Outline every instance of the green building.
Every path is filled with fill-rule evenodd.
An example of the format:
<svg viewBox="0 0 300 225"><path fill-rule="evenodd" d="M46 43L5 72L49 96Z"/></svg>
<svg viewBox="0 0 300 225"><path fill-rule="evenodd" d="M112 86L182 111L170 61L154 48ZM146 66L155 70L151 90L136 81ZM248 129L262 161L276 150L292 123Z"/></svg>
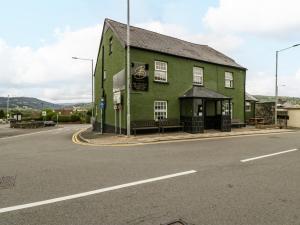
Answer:
<svg viewBox="0 0 300 225"><path fill-rule="evenodd" d="M184 125L184 131L192 133L204 132L205 129L218 129L224 131L231 131L231 121L245 122L245 91L246 69L238 64L234 60L206 45L196 44L136 27L131 27L130 70L131 83L130 98L131 125L141 124L141 126L161 121L177 121ZM126 25L112 20L106 19L104 23L95 72L95 111L96 119L94 125L94 130L99 130L103 120L102 127L105 132L118 132L126 133L127 98L126 81L127 67L126 48Z"/></svg>
<svg viewBox="0 0 300 225"><path fill-rule="evenodd" d="M256 104L258 101L258 99L257 99L253 96L247 93L246 92L245 99L245 120L247 124L249 120L249 119L254 118L255 118L255 110Z"/></svg>

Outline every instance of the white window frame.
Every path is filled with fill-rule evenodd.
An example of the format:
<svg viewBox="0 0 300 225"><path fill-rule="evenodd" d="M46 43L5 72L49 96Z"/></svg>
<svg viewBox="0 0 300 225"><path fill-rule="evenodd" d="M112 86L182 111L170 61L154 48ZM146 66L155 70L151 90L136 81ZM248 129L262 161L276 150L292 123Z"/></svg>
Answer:
<svg viewBox="0 0 300 225"><path fill-rule="evenodd" d="M168 117L168 102L166 101L154 101L154 120L157 121L163 119L167 119ZM158 108L157 110L157 106L160 106L159 110ZM162 116L162 118L159 117Z"/></svg>
<svg viewBox="0 0 300 225"><path fill-rule="evenodd" d="M203 86L204 73L204 69L201 67L194 66L193 69L193 84L196 85Z"/></svg>
<svg viewBox="0 0 300 225"><path fill-rule="evenodd" d="M251 112L251 107L252 107L250 102L246 101L245 106L245 111L247 112Z"/></svg>
<svg viewBox="0 0 300 225"><path fill-rule="evenodd" d="M233 88L233 84L234 80L233 77L233 73L231 72L225 72L225 87L228 88Z"/></svg>
<svg viewBox="0 0 300 225"><path fill-rule="evenodd" d="M168 77L168 64L167 62L159 61L155 61L155 66L154 77L154 81L161 82L165 82L165 83L169 80L167 79Z"/></svg>

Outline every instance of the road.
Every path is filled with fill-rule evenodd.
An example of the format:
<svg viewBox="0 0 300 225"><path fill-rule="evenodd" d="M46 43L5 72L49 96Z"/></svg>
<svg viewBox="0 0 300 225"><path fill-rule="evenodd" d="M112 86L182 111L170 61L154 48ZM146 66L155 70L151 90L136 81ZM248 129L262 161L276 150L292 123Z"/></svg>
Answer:
<svg viewBox="0 0 300 225"><path fill-rule="evenodd" d="M138 224L146 225L163 224L180 218L189 224L202 225L300 225L300 150L299 132L283 134L171 143L129 147L98 147L75 145L71 140L72 134L83 127L77 124L59 129L11 138L0 138L0 179L3 178L0 187L0 225L45 225L109 225Z"/></svg>

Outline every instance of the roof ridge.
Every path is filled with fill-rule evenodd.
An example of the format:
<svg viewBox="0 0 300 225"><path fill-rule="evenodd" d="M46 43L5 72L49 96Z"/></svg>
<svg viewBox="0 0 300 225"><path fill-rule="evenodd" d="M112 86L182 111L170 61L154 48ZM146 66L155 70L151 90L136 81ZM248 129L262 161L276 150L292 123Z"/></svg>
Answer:
<svg viewBox="0 0 300 225"><path fill-rule="evenodd" d="M142 30L153 33L163 36L174 39L184 42L195 45L204 46L210 47L211 49L211 47L205 44L200 44L189 41L184 40L180 38L174 37L169 35L163 34L158 32L143 28L131 25L130 26L130 27ZM108 18L104 19L109 22L110 21L115 22L121 24L125 26L127 26L127 24L114 20Z"/></svg>
<svg viewBox="0 0 300 225"><path fill-rule="evenodd" d="M246 68L240 65L232 58L219 51L208 45L199 44L184 40L183 39L160 33L143 28L131 25L130 27L132 30L133 34L140 35L138 39L133 40L137 47L160 52L174 55L213 63L221 65L229 66L247 70ZM126 37L126 24L112 19L106 18L104 24L110 27L120 40L124 48L127 44ZM141 36L148 37L148 39L143 40L146 42L140 41ZM156 41L161 41L166 42L164 46Z"/></svg>

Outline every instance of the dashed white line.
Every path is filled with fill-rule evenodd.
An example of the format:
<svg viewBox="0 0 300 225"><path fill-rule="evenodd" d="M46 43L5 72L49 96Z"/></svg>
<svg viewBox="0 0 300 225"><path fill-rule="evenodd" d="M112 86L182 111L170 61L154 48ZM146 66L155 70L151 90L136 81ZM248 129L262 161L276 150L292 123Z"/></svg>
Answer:
<svg viewBox="0 0 300 225"><path fill-rule="evenodd" d="M191 171L188 171L172 174L144 180L128 183L110 187L100 189L92 191L77 194L56 198L42 201L31 203L4 208L0 208L0 214L2 213L14 211L39 206L50 204L63 201L84 197L101 193L115 190L139 185L153 182L172 178L187 175L198 172L194 170L189 170Z"/></svg>
<svg viewBox="0 0 300 225"><path fill-rule="evenodd" d="M239 160L244 163L247 162L255 160L264 158L269 157L275 156L278 155L292 152L300 150L298 149L290 149L292 150L288 150L279 152L266 155L264 155L256 157L245 159L243 160Z"/></svg>

